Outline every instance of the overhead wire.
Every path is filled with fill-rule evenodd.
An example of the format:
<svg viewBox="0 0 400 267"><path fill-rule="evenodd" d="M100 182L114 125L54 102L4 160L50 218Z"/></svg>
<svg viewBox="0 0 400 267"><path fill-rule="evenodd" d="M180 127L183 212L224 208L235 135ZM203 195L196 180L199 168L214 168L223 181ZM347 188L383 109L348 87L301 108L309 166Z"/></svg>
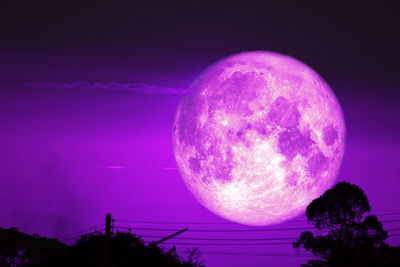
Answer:
<svg viewBox="0 0 400 267"><path fill-rule="evenodd" d="M63 238L59 240L61 241L66 241L75 239L80 238L86 234L78 234L80 235L71 236L73 237ZM105 230L105 228L98 230L97 231L97 232L101 232ZM92 234L90 233L89 233L87 234Z"/></svg>
<svg viewBox="0 0 400 267"><path fill-rule="evenodd" d="M97 225L87 228L86 228L77 232L72 233L68 234L66 234L56 237L57 239L64 238L70 236L79 234L90 231L91 230L104 225L104 223L102 224Z"/></svg>
<svg viewBox="0 0 400 267"><path fill-rule="evenodd" d="M182 224L191 225L189 224L196 225L225 225L234 224L236 223L224 222L176 222L158 221L139 221L121 220L116 220L116 222L129 223L151 224L168 224L175 225Z"/></svg>
<svg viewBox="0 0 400 267"><path fill-rule="evenodd" d="M263 229L190 229L187 231L192 232L262 232L281 231L285 231L306 230L310 230L314 229L315 231L315 228L307 227L298 227L296 228L283 228ZM121 229L130 229L134 230L153 231L179 231L182 229L162 228L153 228L133 227L125 227L117 226L114 228Z"/></svg>
<svg viewBox="0 0 400 267"><path fill-rule="evenodd" d="M171 245L194 246L260 246L283 245L289 245L293 243L289 242L279 242L257 243L247 243L245 242L254 241L267 241L290 240L295 240L299 237L288 237L266 238L209 238L187 237L174 237L173 239L181 240L210 241L240 241L245 243L197 243L191 242L192 243L178 242L164 242L163 245ZM102 225L102 224L71 234L58 238L62 242L75 239L82 237L84 232ZM163 238L164 236L141 235L137 235L141 237L159 238ZM389 229L386 231L399 231L400 228L395 228L393 229ZM399 234L392 234L388 236L391 237L400 236L400 232ZM95 231L100 232L105 230L104 228ZM117 228L122 228L120 227L114 227Z"/></svg>
<svg viewBox="0 0 400 267"><path fill-rule="evenodd" d="M275 253L261 253L241 252L234 252L220 251L222 252L216 251L202 251L201 254L208 255L217 255L236 256L253 256L272 257L304 257L308 258L315 257L311 254L303 254Z"/></svg>
<svg viewBox="0 0 400 267"><path fill-rule="evenodd" d="M237 225L237 223L229 222L197 222L183 221L179 222L163 221L157 221L137 220L116 220L116 222L128 223L149 224L161 224L178 225L182 224L189 225ZM400 220L400 219L392 219L388 220L384 220L380 221L383 223L394 222L399 222ZM299 222L303 223L307 223L307 220L291 220L283 223ZM392 214L400 214L400 212L396 213L389 213Z"/></svg>
<svg viewBox="0 0 400 267"><path fill-rule="evenodd" d="M309 227L298 227L294 228L284 228L262 229L189 229L188 232L208 232L212 233L239 232L268 232L285 231L308 230L315 230L315 228ZM120 226L116 226L113 228L118 229L140 230L147 231L179 231L182 229L160 228L146 228L142 227ZM100 224L82 230L77 232L59 236L56 238L60 239L84 233L97 228L105 224ZM387 229L388 232L395 231L399 231L400 228L394 228L390 229ZM391 222L400 221L400 220L391 220ZM178 239L183 239L183 237L175 237ZM230 240L228 239L221 239L224 240ZM270 240L276 240L275 238ZM151 235L147 237L152 237ZM191 238L193 240L197 240L192 238ZM198 240L203 240L199 238ZM288 238L283 238L286 239Z"/></svg>
<svg viewBox="0 0 400 267"><path fill-rule="evenodd" d="M293 237L272 238L206 238L186 237L181 237L177 236L170 239L185 240L189 240L208 241L263 241L290 240L294 240L299 237L297 237L291 238ZM140 235L141 237L158 238L164 238L164 236L158 236L144 235Z"/></svg>
<svg viewBox="0 0 400 267"><path fill-rule="evenodd" d="M315 230L322 231L312 227L290 227L286 228L281 228L259 229L190 229L187 231L192 232L264 232L285 231L308 230ZM174 228L157 228L149 227L151 228L146 227L126 226L117 226L114 228L121 229L141 230L146 231L179 231L182 229ZM381 221L385 223L397 222L400 222L400 219L393 219L395 220L391 220ZM400 230L400 228L396 228L392 229L388 229L385 231L396 231Z"/></svg>
<svg viewBox="0 0 400 267"><path fill-rule="evenodd" d="M200 246L204 245L209 246L256 246L281 245L289 245L293 244L291 242L271 243L176 243L168 242L164 242L161 244L168 245L179 245L196 246Z"/></svg>
<svg viewBox="0 0 400 267"><path fill-rule="evenodd" d="M312 227L293 227L291 228L283 228L261 229L190 229L189 232L229 233L238 232L274 232L285 231L308 230L317 230ZM191 237L173 237L174 240L210 241L239 241L243 242L254 241L294 240L298 238L296 237L258 238L213 238ZM234 224L236 223L222 222L179 222L157 221L141 221L119 220L115 220L118 222L135 223L158 224L169 224L174 225L183 224L204 225L213 224L217 225ZM75 239L80 237L85 233L91 230L102 231L105 229L97 230L97 228L104 225L104 223L97 225L72 233L63 235L56 237L61 241L65 241ZM288 243L253 243L255 244L247 243L163 243L165 244L188 245L262 245L275 245L292 244L287 242ZM115 226L114 229L125 229L143 231L158 231L162 232L167 231L178 231L182 229L168 228L156 228L125 226ZM400 222L400 219L391 219L387 220L382 220L381 223L387 223ZM141 237L158 238L162 238L165 236L147 235L142 235L136 234ZM385 231L392 232L400 231L400 228L392 228ZM393 212L389 213L384 213L380 215L389 215L400 214L400 212ZM389 237L393 237L400 236L400 234L390 234Z"/></svg>
<svg viewBox="0 0 400 267"><path fill-rule="evenodd" d="M394 211L392 212L388 212L376 213L375 215L379 216L383 216L396 215L400 214L400 211ZM373 212L371 215L374 214Z"/></svg>
<svg viewBox="0 0 400 267"><path fill-rule="evenodd" d="M390 220L385 220L379 221L382 223L389 223L396 222L400 222L400 219L394 219Z"/></svg>
<svg viewBox="0 0 400 267"><path fill-rule="evenodd" d="M400 228L396 228L392 229L387 229L386 231L390 232L393 231L399 231L400 229Z"/></svg>

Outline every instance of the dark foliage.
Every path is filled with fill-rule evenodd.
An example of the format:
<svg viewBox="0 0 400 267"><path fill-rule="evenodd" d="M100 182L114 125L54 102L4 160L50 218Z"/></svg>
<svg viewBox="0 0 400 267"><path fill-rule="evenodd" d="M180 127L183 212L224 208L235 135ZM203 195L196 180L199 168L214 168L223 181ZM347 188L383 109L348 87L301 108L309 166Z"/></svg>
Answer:
<svg viewBox="0 0 400 267"><path fill-rule="evenodd" d="M35 235L31 236L20 232L15 228L11 228L7 230L0 228L0 266L51 266L46 262L56 262L58 259L67 257L67 252L68 246L60 242L56 239L49 239Z"/></svg>
<svg viewBox="0 0 400 267"><path fill-rule="evenodd" d="M48 266L57 266L61 267L72 266L83 266L87 267L96 266L104 266L104 242L105 236L100 233L95 233L83 236L80 239L75 245L68 246L55 239L41 238L35 235L31 236L20 232L15 229L0 229L0 267L19 266L23 267ZM202 266L199 261L200 254L197 248L188 252L188 259L185 260L179 257L174 248L166 252L162 251L159 247L151 245L145 245L143 241L138 237L130 233L118 233L110 237L110 254L109 256L110 266L116 267L123 266L141 266L192 267L198 267Z"/></svg>
<svg viewBox="0 0 400 267"><path fill-rule="evenodd" d="M340 182L332 189L328 190L320 197L311 202L306 211L306 215L309 223L313 225L319 231L319 235L315 235L309 231L303 232L298 240L292 243L295 248L304 247L307 251L311 251L315 255L321 259L316 260L310 260L307 264L301 265L310 267L325 266L350 266L354 267L359 266L400 266L400 247L391 247L383 242L388 236L382 225L374 215L365 216L371 209L367 198L363 191L357 186L344 182Z"/></svg>

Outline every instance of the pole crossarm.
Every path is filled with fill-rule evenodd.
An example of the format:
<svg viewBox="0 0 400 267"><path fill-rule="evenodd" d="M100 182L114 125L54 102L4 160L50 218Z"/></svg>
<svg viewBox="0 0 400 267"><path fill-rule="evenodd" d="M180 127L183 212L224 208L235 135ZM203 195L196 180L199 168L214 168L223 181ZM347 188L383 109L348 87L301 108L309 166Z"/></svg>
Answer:
<svg viewBox="0 0 400 267"><path fill-rule="evenodd" d="M153 242L150 244L154 246L159 244L176 236L183 233L183 232L188 231L188 228L185 228L181 230L164 238L163 238L158 241Z"/></svg>

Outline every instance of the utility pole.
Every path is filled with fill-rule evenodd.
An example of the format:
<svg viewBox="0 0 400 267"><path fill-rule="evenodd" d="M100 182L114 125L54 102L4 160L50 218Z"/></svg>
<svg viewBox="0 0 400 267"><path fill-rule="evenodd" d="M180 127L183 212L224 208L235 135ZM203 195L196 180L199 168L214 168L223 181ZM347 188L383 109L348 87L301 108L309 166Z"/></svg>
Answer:
<svg viewBox="0 0 400 267"><path fill-rule="evenodd" d="M186 231L188 231L188 228L185 228L177 232L162 239L158 241L153 242L150 244L154 246L159 244L161 243L178 235Z"/></svg>
<svg viewBox="0 0 400 267"><path fill-rule="evenodd" d="M109 212L106 216L106 221L105 226L106 226L105 230L104 247L104 267L108 267L110 266L109 262L110 248L110 242L111 224L111 215Z"/></svg>

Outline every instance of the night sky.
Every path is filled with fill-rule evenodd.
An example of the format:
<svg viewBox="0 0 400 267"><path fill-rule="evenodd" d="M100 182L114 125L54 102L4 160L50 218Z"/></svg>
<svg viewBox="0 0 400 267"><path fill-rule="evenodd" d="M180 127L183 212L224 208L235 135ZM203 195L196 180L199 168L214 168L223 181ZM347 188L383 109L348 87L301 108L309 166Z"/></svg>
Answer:
<svg viewBox="0 0 400 267"><path fill-rule="evenodd" d="M127 84L139 82L161 87L186 88L208 65L228 55L249 50L268 50L290 55L310 65L330 84L342 107L347 128L346 152L338 180L358 184L368 196L373 211L382 221L400 219L400 154L400 97L400 8L388 0L376 5L365 3L341 5L337 2L320 4L307 1L246 1L242 3L207 1L83 1L7 1L0 2L0 213L0 227L18 227L21 231L54 237L76 232L103 223L106 212L111 212L116 221L114 227L126 227L206 230L239 229L243 230L270 229L262 232L188 232L180 236L211 240L171 240L170 243L238 243L238 241L217 241L212 239L273 238L269 245L199 245L208 266L219 266L224 263L230 266L291 266L307 261L302 250L298 254L284 237L298 237L301 231L287 228L309 227L304 215L284 224L266 227L243 226L223 220L202 207L186 188L176 168L171 146L172 122L181 95L169 93L144 93L115 90L39 87L26 86L30 82L72 83L78 81ZM400 231L389 231L388 244L400 245ZM164 236L171 232L133 230L141 235ZM399 228L400 220L384 223L385 230ZM187 246L177 245L178 252ZM178 221L181 225L164 224Z"/></svg>

